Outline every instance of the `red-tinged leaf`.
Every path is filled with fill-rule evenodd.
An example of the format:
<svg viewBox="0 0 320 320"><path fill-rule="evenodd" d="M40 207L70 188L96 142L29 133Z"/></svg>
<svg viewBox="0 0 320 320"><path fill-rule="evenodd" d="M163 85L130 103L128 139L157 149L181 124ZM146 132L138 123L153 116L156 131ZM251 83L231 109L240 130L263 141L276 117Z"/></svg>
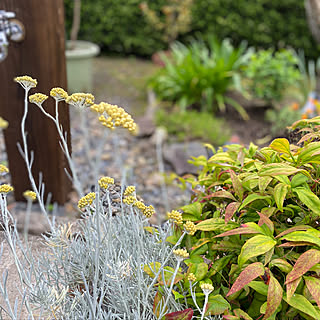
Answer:
<svg viewBox="0 0 320 320"><path fill-rule="evenodd" d="M282 232L278 235L275 237L277 238L281 237L292 232L297 231L304 231L308 229L310 229L313 227L306 225L299 225L301 226L296 226L288 229Z"/></svg>
<svg viewBox="0 0 320 320"><path fill-rule="evenodd" d="M303 253L297 260L293 268L293 269L287 276L285 284L289 283L305 274L311 268L315 265L320 262L320 251L315 249L311 249L306 252Z"/></svg>
<svg viewBox="0 0 320 320"><path fill-rule="evenodd" d="M286 285L287 291L286 289L287 293L287 297L289 301L295 292L302 278L300 278L302 277L298 278L291 282Z"/></svg>
<svg viewBox="0 0 320 320"><path fill-rule="evenodd" d="M284 138L280 138L273 140L269 146L271 148L276 151L280 152L281 153L285 153L290 155L290 145L288 140Z"/></svg>
<svg viewBox="0 0 320 320"><path fill-rule="evenodd" d="M221 198L225 198L230 199L234 201L237 201L235 197L229 192L227 191L221 190L216 192L215 192L206 196L202 197L204 199Z"/></svg>
<svg viewBox="0 0 320 320"><path fill-rule="evenodd" d="M193 310L190 308L189 308L182 311L173 312L165 315L165 320L191 320L193 316Z"/></svg>
<svg viewBox="0 0 320 320"><path fill-rule="evenodd" d="M320 280L319 278L311 277L304 277L305 282L308 289L313 298L316 302L319 308L320 308Z"/></svg>
<svg viewBox="0 0 320 320"><path fill-rule="evenodd" d="M254 234L258 233L263 234L263 230L256 224L252 222L248 222L248 223L242 225L241 227L231 230L225 232L214 237L222 237L240 234Z"/></svg>
<svg viewBox="0 0 320 320"><path fill-rule="evenodd" d="M153 312L157 317L157 319L160 315L161 310L161 306L163 306L165 302L165 299L163 295L158 291L155 296L153 304ZM167 311L167 308L166 309Z"/></svg>
<svg viewBox="0 0 320 320"><path fill-rule="evenodd" d="M277 309L280 304L281 304L283 293L282 287L276 279L271 275L269 283L266 312L263 318L263 320L265 320L272 316Z"/></svg>
<svg viewBox="0 0 320 320"><path fill-rule="evenodd" d="M229 315L223 315L223 319L230 320L239 320L241 319L237 316Z"/></svg>
<svg viewBox="0 0 320 320"><path fill-rule="evenodd" d="M226 208L225 213L225 222L226 224L230 221L234 214L238 209L240 205L240 203L238 202L231 202L231 204L230 202Z"/></svg>
<svg viewBox="0 0 320 320"><path fill-rule="evenodd" d="M243 197L244 190L241 182L233 170L229 169L231 170L229 170L232 183L234 189L237 196L239 197L240 201L242 201Z"/></svg>
<svg viewBox="0 0 320 320"><path fill-rule="evenodd" d="M296 242L291 241L283 243L277 247L291 247L306 246L313 245L313 244L309 242L303 242L305 241Z"/></svg>
<svg viewBox="0 0 320 320"><path fill-rule="evenodd" d="M240 309L237 309L233 310L234 314L239 317L241 318L239 319L249 320L253 320L247 313Z"/></svg>
<svg viewBox="0 0 320 320"><path fill-rule="evenodd" d="M305 141L306 141L315 137L316 137L318 136L314 133L310 133L306 134L301 138L297 144L299 145L300 144Z"/></svg>
<svg viewBox="0 0 320 320"><path fill-rule="evenodd" d="M227 295L228 296L229 296L240 290L246 285L259 276L263 275L265 271L264 268L263 264L259 262L255 262L255 263L249 265L241 272L231 288Z"/></svg>
<svg viewBox="0 0 320 320"><path fill-rule="evenodd" d="M266 224L266 225L270 230L273 235L274 229L274 225L272 221L264 214L260 212L256 212L259 214L260 218L258 224L260 226L264 225L262 224Z"/></svg>
<svg viewBox="0 0 320 320"><path fill-rule="evenodd" d="M259 170L258 175L261 176L270 176L272 177L280 175L284 175L288 176L296 173L302 171L301 169L298 169L288 164L282 163L273 163L265 165L262 169Z"/></svg>

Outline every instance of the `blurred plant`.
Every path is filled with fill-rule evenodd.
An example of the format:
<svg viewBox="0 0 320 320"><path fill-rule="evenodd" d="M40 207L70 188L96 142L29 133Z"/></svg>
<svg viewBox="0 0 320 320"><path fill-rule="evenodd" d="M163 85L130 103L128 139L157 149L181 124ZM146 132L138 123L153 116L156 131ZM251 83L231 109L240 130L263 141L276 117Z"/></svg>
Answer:
<svg viewBox="0 0 320 320"><path fill-rule="evenodd" d="M230 137L230 130L223 119L219 119L215 117L210 113L206 112L189 111L185 112L172 112L170 113L162 109L157 111L155 119L157 126L164 126L167 130L169 134L174 136L180 141L188 141L196 139L201 139L211 143L217 146L224 144Z"/></svg>
<svg viewBox="0 0 320 320"><path fill-rule="evenodd" d="M177 39L179 35L188 32L191 28L192 17L191 14L191 8L193 4L193 0L167 0L168 4L160 8L161 14L159 15L156 11L151 9L146 2L141 3L140 7L149 24L158 31L162 32L162 38L169 46ZM161 17L163 14L164 18Z"/></svg>
<svg viewBox="0 0 320 320"><path fill-rule="evenodd" d="M302 117L300 108L298 103L294 103L289 106L286 106L279 109L280 108L269 109L266 111L265 116L266 120L270 122L272 125L270 130L273 137L286 136L288 132L286 128L292 124L294 122L298 120Z"/></svg>
<svg viewBox="0 0 320 320"><path fill-rule="evenodd" d="M188 47L179 42L172 45L172 55L171 59L164 58L166 64L151 81L151 85L159 97L164 100L175 102L184 111L189 106L196 104L200 105L203 110L216 112L218 109L224 111L227 103L233 107L240 113L243 118L248 119L246 111L234 100L224 95L226 91L232 88L241 89L239 73L241 69L247 62L251 54L251 50L247 50L245 43L242 43L238 48L234 48L228 39L219 42L215 37L208 38L208 46L201 40L194 40Z"/></svg>
<svg viewBox="0 0 320 320"><path fill-rule="evenodd" d="M319 131L320 117L307 120L300 120L291 127L302 131L302 136L296 145L290 145L286 138L275 139L268 147L260 149L252 143L248 148L238 145L231 145L219 149L209 160L204 155L193 159L193 163L201 168L198 177L187 177L183 183L190 182L195 191L189 205L182 207L183 212L174 234L167 240L174 244L187 227L188 220L193 222L195 232L186 236L180 245L187 247L190 259L185 261L189 268L187 273L193 273L197 279L210 283L215 289L212 294L219 296L211 310L222 313L226 319L320 319L319 305L320 283L319 279L320 265L319 219L320 213L320 190L318 185L319 175L320 152Z"/></svg>
<svg viewBox="0 0 320 320"><path fill-rule="evenodd" d="M280 101L283 97L286 89L292 85L296 85L299 80L301 80L301 75L298 69L299 61L296 55L292 51L286 50L282 50L274 53L271 49L267 50L261 50L251 56L250 60L243 76L248 79L248 89L254 97L260 98L272 104Z"/></svg>

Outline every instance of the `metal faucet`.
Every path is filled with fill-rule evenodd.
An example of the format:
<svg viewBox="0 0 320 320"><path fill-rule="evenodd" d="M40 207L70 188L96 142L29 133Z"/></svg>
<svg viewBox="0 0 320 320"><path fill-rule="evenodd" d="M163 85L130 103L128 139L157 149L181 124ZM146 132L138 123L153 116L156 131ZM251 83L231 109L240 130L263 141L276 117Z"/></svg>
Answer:
<svg viewBox="0 0 320 320"><path fill-rule="evenodd" d="M8 53L9 40L13 41L18 42L23 40L25 35L25 30L23 25L20 21L15 19L15 12L8 12L4 10L0 10L0 62L3 61L7 57Z"/></svg>

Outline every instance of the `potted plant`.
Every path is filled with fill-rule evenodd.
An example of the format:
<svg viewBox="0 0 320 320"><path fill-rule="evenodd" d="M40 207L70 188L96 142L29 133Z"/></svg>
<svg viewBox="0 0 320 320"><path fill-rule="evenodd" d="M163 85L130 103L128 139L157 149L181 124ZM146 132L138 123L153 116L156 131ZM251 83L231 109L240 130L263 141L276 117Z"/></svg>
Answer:
<svg viewBox="0 0 320 320"><path fill-rule="evenodd" d="M73 15L73 19L70 40L66 44L67 77L68 85L68 91L72 93L81 91L90 92L92 91L92 59L99 54L100 50L96 44L86 41L78 40L78 33L80 28L81 14L81 0L74 0Z"/></svg>

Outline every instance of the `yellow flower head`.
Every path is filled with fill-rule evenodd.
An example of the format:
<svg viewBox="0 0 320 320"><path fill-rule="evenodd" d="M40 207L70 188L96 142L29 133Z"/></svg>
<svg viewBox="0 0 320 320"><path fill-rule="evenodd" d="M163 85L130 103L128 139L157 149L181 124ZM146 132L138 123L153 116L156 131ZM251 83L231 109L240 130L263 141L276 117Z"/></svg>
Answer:
<svg viewBox="0 0 320 320"><path fill-rule="evenodd" d="M184 224L184 228L188 234L192 236L193 235L195 234L196 230L195 224L193 222L189 221L188 221Z"/></svg>
<svg viewBox="0 0 320 320"><path fill-rule="evenodd" d="M100 178L98 182L101 189L107 189L110 184L114 184L114 179L110 177L106 177L108 176Z"/></svg>
<svg viewBox="0 0 320 320"><path fill-rule="evenodd" d="M167 213L168 219L172 219L177 225L181 225L183 223L182 214L179 212L175 210L171 210L173 211Z"/></svg>
<svg viewBox="0 0 320 320"><path fill-rule="evenodd" d="M124 197L125 196L131 195L136 191L135 186L129 186L125 189L124 193Z"/></svg>
<svg viewBox="0 0 320 320"><path fill-rule="evenodd" d="M155 210L153 206L151 205L147 206L143 211L143 214L148 218L150 218L155 212Z"/></svg>
<svg viewBox="0 0 320 320"><path fill-rule="evenodd" d="M42 103L49 98L48 97L48 96L44 94L40 93L36 93L34 94L29 96L29 102L32 103L33 103L39 106L40 108L42 104Z"/></svg>
<svg viewBox="0 0 320 320"><path fill-rule="evenodd" d="M7 184L3 184L1 185L0 186L0 194L6 194L14 190L13 187Z"/></svg>
<svg viewBox="0 0 320 320"><path fill-rule="evenodd" d="M23 195L26 199L32 201L36 200L37 197L35 192L28 190L24 192Z"/></svg>
<svg viewBox="0 0 320 320"><path fill-rule="evenodd" d="M123 203L128 204L126 205L131 205L135 203L137 200L135 196L128 196L123 199Z"/></svg>
<svg viewBox="0 0 320 320"><path fill-rule="evenodd" d="M202 283L200 286L200 287L205 295L209 295L214 289L214 288L211 284L207 283Z"/></svg>
<svg viewBox="0 0 320 320"><path fill-rule="evenodd" d="M69 97L68 96L67 92L63 89L59 87L54 87L56 88L52 88L50 92L50 96L54 98L55 100L60 101L65 100Z"/></svg>
<svg viewBox="0 0 320 320"><path fill-rule="evenodd" d="M147 206L141 201L136 201L134 204L134 206L138 208L142 213L146 210Z"/></svg>
<svg viewBox="0 0 320 320"><path fill-rule="evenodd" d="M18 83L26 90L28 90L37 86L37 80L32 78L29 76L19 76L15 78L14 77L14 81Z"/></svg>
<svg viewBox="0 0 320 320"><path fill-rule="evenodd" d="M4 165L0 164L0 175L1 173L4 174L9 172L9 169Z"/></svg>
<svg viewBox="0 0 320 320"><path fill-rule="evenodd" d="M71 105L79 108L82 109L89 107L94 104L94 97L92 94L86 93L75 93L66 98L66 102Z"/></svg>
<svg viewBox="0 0 320 320"><path fill-rule="evenodd" d="M0 129L6 129L8 126L8 122L1 117L0 118Z"/></svg>
<svg viewBox="0 0 320 320"><path fill-rule="evenodd" d="M177 250L173 250L173 254L175 255L178 260L181 260L189 258L189 254L186 249L175 249Z"/></svg>
<svg viewBox="0 0 320 320"><path fill-rule="evenodd" d="M188 276L188 281L195 282L196 280L196 276L192 273L191 272Z"/></svg>
<svg viewBox="0 0 320 320"><path fill-rule="evenodd" d="M89 193L83 197L78 201L78 208L81 209L85 208L85 207L90 205L94 202L92 201L95 200L96 196L94 192L91 192Z"/></svg>

